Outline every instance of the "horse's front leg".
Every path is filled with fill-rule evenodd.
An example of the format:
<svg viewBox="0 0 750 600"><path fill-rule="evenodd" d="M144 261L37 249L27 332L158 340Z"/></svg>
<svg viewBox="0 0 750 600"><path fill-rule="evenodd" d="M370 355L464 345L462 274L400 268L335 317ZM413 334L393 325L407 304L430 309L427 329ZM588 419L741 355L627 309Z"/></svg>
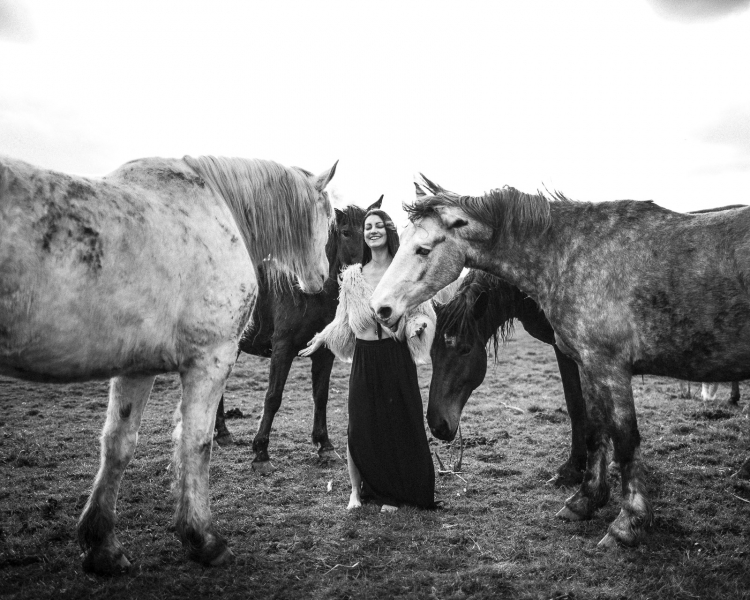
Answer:
<svg viewBox="0 0 750 600"><path fill-rule="evenodd" d="M618 394L614 396L611 433L615 456L620 466L622 497L621 510L616 519L612 522L606 535L598 544L603 547L615 546L615 541L630 546L638 544L643 536L646 527L650 526L653 520L653 511L646 492L645 479L640 450L640 440L630 380L628 376L628 385L618 389Z"/></svg>
<svg viewBox="0 0 750 600"><path fill-rule="evenodd" d="M322 460L331 460L338 457L328 435L327 424L327 405L329 398L330 377L335 357L329 350L322 348L311 356L312 362L311 370L314 406L314 415L312 437L313 444L319 445L318 454Z"/></svg>
<svg viewBox="0 0 750 600"><path fill-rule="evenodd" d="M607 473L608 425L612 409L612 394L610 389L602 383L602 377L595 371L588 369L579 369L580 379L585 405L585 418L584 431L587 454L587 462L583 480L577 492L566 500L565 506L557 513L558 517L570 520L581 520L590 519L596 511L609 501L609 485L607 481Z"/></svg>
<svg viewBox="0 0 750 600"><path fill-rule="evenodd" d="M84 570L101 574L111 574L127 570L130 566L123 547L116 537L115 528L116 502L123 474L135 451L142 414L154 382L154 376L136 377L130 376L111 379L106 421L101 436L101 450L100 467L89 498L79 520L78 527L78 540L85 554L83 565Z"/></svg>
<svg viewBox="0 0 750 600"><path fill-rule="evenodd" d="M586 436L585 431L586 411L577 363L560 351L557 345L553 345L555 352L562 381L567 410L571 423L571 447L570 454L566 462L559 467L557 476L550 481L557 486L572 486L582 482L587 460Z"/></svg>
<svg viewBox="0 0 750 600"><path fill-rule="evenodd" d="M177 424L173 434L175 445L174 461L175 469L174 491L176 498L175 526L177 532L191 559L207 565L217 566L223 563L232 556L223 537L212 526L209 500L209 470L216 410L234 361L235 350L234 345L219 349L197 360L181 376L183 392L181 402L176 413Z"/></svg>
<svg viewBox="0 0 750 600"><path fill-rule="evenodd" d="M257 433L253 441L253 449L255 457L252 463L253 470L263 473L268 473L274 469L268 453L270 434L274 418L281 405L283 392L293 360L296 355L295 348L285 340L274 341L269 374L269 383L264 402L264 409Z"/></svg>
<svg viewBox="0 0 750 600"><path fill-rule="evenodd" d="M615 461L619 462L622 486L621 512L610 526L607 534L598 544L603 547L615 546L617 542L631 546L639 543L645 528L652 523L653 514L650 502L647 497L640 451L640 436L638 430L631 383L632 377L628 369L609 364L605 359L597 357L581 370L581 378L587 412L587 442L589 446L589 462L582 486L578 493L567 501L565 510L584 517L589 516L606 502L608 491L606 483L606 431L610 436L613 444Z"/></svg>

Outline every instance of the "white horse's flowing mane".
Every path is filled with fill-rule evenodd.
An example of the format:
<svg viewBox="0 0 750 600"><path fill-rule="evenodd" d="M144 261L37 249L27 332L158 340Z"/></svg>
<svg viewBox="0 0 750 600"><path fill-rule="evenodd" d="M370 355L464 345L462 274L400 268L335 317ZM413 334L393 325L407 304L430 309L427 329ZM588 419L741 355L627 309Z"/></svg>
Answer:
<svg viewBox="0 0 750 600"><path fill-rule="evenodd" d="M309 173L300 168L290 168L269 160L203 156L197 157L185 156L184 161L204 179L212 190L225 200L234 217L252 261L258 269L269 256L274 260L269 261L267 272L272 283L278 283L289 280L290 272L313 271L315 255L311 248L315 235L315 227L320 227L317 198L320 193L316 190ZM333 221L333 211L327 196L323 193L330 226Z"/></svg>

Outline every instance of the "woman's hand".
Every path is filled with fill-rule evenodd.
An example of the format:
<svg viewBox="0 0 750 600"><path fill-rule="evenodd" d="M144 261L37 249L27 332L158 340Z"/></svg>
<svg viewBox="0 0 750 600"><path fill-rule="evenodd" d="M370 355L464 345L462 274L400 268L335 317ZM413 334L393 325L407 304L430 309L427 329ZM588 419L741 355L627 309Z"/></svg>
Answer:
<svg viewBox="0 0 750 600"><path fill-rule="evenodd" d="M298 356L306 357L310 355L319 349L323 344L323 340L316 336L309 341L306 348L299 351Z"/></svg>
<svg viewBox="0 0 750 600"><path fill-rule="evenodd" d="M426 328L427 327L427 323L426 322L422 322L412 334L410 337L414 338L415 337L420 337L422 333Z"/></svg>

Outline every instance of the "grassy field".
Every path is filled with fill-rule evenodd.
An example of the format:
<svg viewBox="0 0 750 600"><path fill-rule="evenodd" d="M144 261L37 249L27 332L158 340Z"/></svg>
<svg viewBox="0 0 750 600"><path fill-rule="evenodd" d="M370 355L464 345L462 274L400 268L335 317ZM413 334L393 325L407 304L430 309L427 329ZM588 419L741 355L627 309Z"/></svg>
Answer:
<svg viewBox="0 0 750 600"><path fill-rule="evenodd" d="M611 473L613 499L591 522L565 523L554 516L572 490L560 490L545 484L566 456L570 435L559 376L551 348L533 340L519 327L515 339L503 346L501 359L468 403L462 423L465 448L462 474L439 476L437 493L444 506L436 511L403 510L383 515L372 504L352 513L345 511L349 488L345 462L321 463L310 441L312 410L308 359L295 360L282 406L275 422L269 450L277 470L267 477L253 474L251 443L262 409L268 361L243 355L227 385L227 409L239 407L245 417L227 422L238 444L214 450L210 472L214 522L228 539L236 559L227 567L208 569L187 561L171 526L173 504L170 496L172 415L180 395L176 376L158 376L144 417L137 453L125 476L118 505L118 534L135 566L128 575L106 578L83 573L75 527L98 466L98 436L105 417L107 382L47 387L0 377L0 596L21 599L64 598L332 598L411 598L436 599L501 598L655 598L750 598L750 482L730 477L750 453L750 385L742 384L740 408L679 397L678 382L649 376L632 381L656 520L645 542L637 549L598 550L596 545L619 510L619 480ZM341 455L345 452L348 364L335 363L329 407L329 432ZM454 449L431 439L444 461L449 461ZM425 366L419 372L426 403L430 372Z"/></svg>

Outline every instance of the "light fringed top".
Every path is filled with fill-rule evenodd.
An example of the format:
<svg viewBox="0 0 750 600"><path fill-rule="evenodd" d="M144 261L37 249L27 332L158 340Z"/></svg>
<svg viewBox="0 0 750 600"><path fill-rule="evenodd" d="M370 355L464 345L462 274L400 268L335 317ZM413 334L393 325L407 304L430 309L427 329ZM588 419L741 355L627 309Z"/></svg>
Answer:
<svg viewBox="0 0 750 600"><path fill-rule="evenodd" d="M322 331L317 335L338 358L346 362L351 362L353 356L355 339L358 333L364 332L372 328L375 316L369 305L369 301L374 291L362 275L362 265L354 264L343 271L337 310L334 320ZM434 337L436 318L430 300L407 312L401 320L398 329L394 332L385 327L382 328L383 335L407 343L412 357L417 365L430 363L430 348ZM424 321L428 325L419 336L411 337Z"/></svg>

